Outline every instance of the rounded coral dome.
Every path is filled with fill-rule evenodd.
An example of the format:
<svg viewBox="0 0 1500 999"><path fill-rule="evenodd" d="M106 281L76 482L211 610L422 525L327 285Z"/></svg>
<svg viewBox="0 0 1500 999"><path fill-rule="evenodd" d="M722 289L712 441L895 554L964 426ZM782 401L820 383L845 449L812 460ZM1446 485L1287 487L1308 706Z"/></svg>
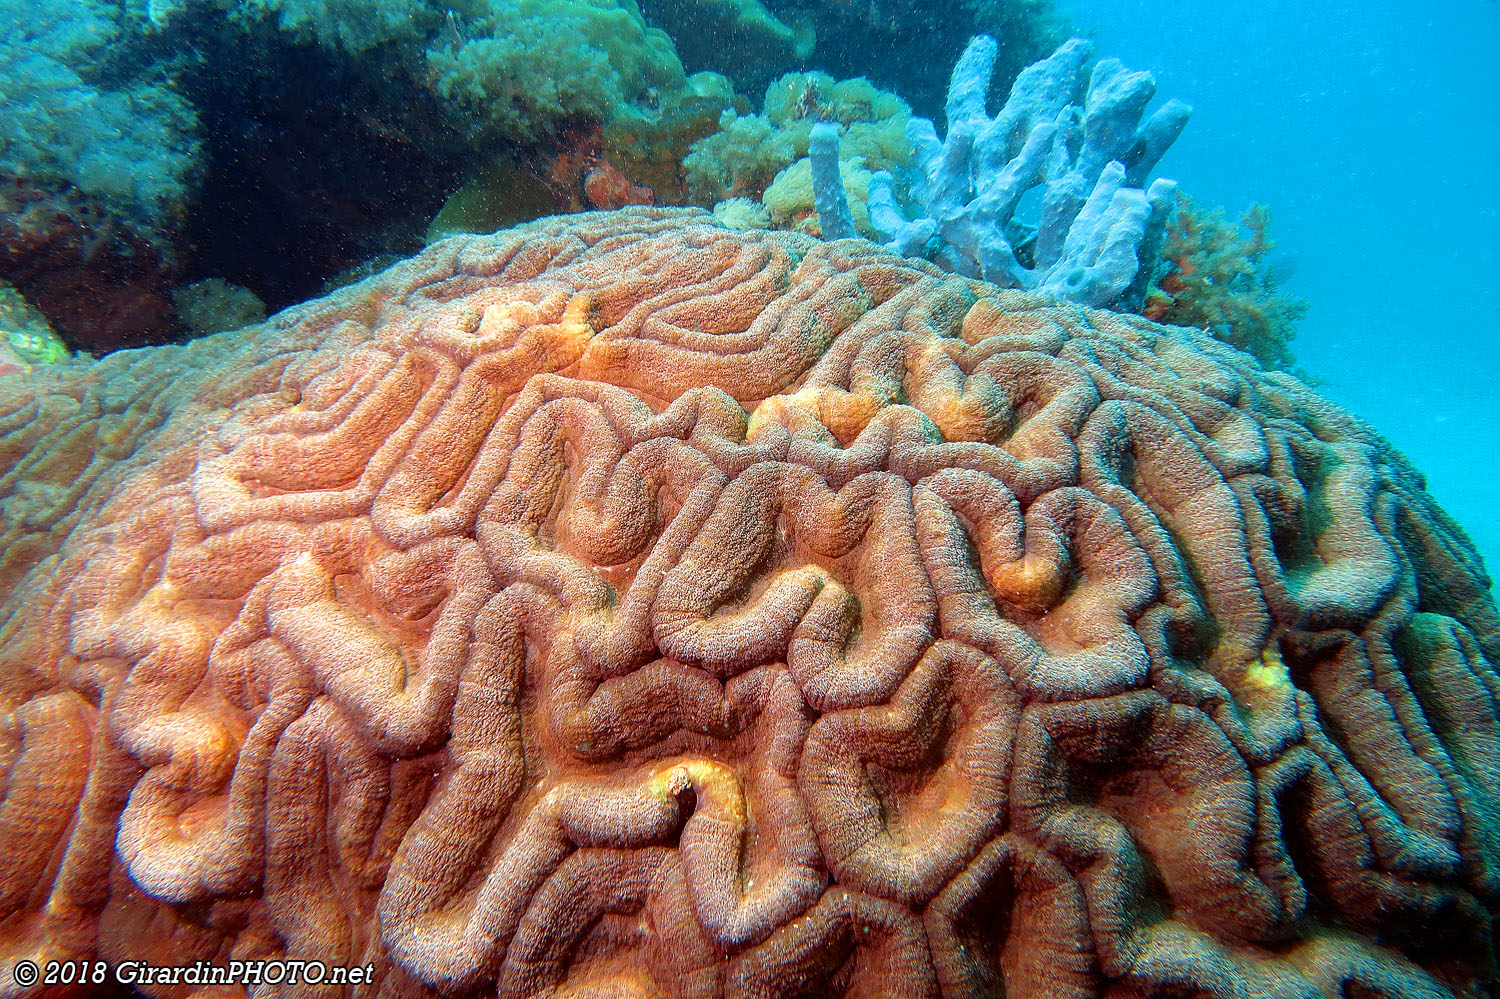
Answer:
<svg viewBox="0 0 1500 999"><path fill-rule="evenodd" d="M236 333L0 379L0 994L18 959L214 965L265 958L372 969L347 995L779 997L1472 997L1491 994L1500 908L1500 627L1479 556L1388 442L1296 381L1194 332L999 290L855 242L723 229L703 214L640 208L449 240L379 276ZM281 984L212 994L337 996L339 989ZM181 985L140 985L148 996L209 995Z"/></svg>

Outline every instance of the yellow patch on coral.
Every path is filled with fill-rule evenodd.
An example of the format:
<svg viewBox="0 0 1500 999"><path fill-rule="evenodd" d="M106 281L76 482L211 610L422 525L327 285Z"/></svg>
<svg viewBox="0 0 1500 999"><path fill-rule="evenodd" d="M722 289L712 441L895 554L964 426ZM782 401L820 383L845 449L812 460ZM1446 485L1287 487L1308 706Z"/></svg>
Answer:
<svg viewBox="0 0 1500 999"><path fill-rule="evenodd" d="M1005 316L994 304L981 298L971 306L962 320L961 337L967 344L976 345L987 337L1001 332Z"/></svg>
<svg viewBox="0 0 1500 999"><path fill-rule="evenodd" d="M1273 646L1269 646L1262 651L1259 658L1248 663L1245 668L1244 681L1252 689L1268 692L1282 692L1291 690L1293 686L1289 672L1278 649Z"/></svg>
<svg viewBox="0 0 1500 999"><path fill-rule="evenodd" d="M1061 567L1054 560L1028 553L1020 559L998 567L991 575L990 582L999 596L1025 610L1035 613L1042 613L1055 606L1063 593L1065 578Z"/></svg>
<svg viewBox="0 0 1500 999"><path fill-rule="evenodd" d="M856 439L884 404L879 398L863 393L852 393L836 387L824 385L809 385L792 394L771 397L763 401L750 416L747 432L748 439L755 440L768 424L777 424L794 433L826 429L846 448Z"/></svg>
<svg viewBox="0 0 1500 999"><path fill-rule="evenodd" d="M572 363L580 357L598 331L595 316L597 304L594 294L584 292L570 296L561 320L552 328L551 355L559 368Z"/></svg>
<svg viewBox="0 0 1500 999"><path fill-rule="evenodd" d="M846 446L853 442L883 406L882 401L866 393L853 393L830 387L818 394L818 415L821 422Z"/></svg>
<svg viewBox="0 0 1500 999"><path fill-rule="evenodd" d="M969 390L962 372L944 348L938 342L932 342L909 354L909 372L907 389L912 403L934 423L947 441L989 442L995 439L1001 429L996 415L980 394Z"/></svg>
<svg viewBox="0 0 1500 999"><path fill-rule="evenodd" d="M996 422L991 414L973 398L952 392L943 392L928 401L923 410L938 428L947 442L991 442L991 426Z"/></svg>
<svg viewBox="0 0 1500 999"><path fill-rule="evenodd" d="M715 761L704 759L682 759L657 770L650 779L649 786L652 792L662 799L675 798L690 788L702 799L718 803L724 811L717 817L734 822L743 822L746 818L745 804L738 780L733 769Z"/></svg>
<svg viewBox="0 0 1500 999"><path fill-rule="evenodd" d="M536 307L528 301L497 302L484 308L479 326L474 330L474 335L487 339L513 338L519 330L536 324L538 319Z"/></svg>

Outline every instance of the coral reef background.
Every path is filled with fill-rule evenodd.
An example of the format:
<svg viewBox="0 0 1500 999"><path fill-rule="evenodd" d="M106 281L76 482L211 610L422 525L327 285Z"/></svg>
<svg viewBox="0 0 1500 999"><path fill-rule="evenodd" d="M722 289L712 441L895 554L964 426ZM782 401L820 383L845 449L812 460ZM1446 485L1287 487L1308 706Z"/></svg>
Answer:
<svg viewBox="0 0 1500 999"><path fill-rule="evenodd" d="M1500 34L1500 5L1482 0L1441 0L1415 5L1387 0L1329 0L1314 17L1292 0L1235 0L1183 9L1164 0L1065 1L1058 8L1103 51L1154 70L1161 92L1187 98L1198 108L1188 134L1169 154L1169 173L1200 200L1229 206L1232 218L1254 200L1271 204L1286 290L1313 300L1294 346L1299 363L1322 379L1320 391L1369 419L1423 469L1434 494L1476 540L1493 575L1500 564L1500 520L1493 500L1500 488L1494 462L1474 458L1500 454L1500 316L1492 304L1500 266L1500 132L1491 126L1500 72L1494 53Z"/></svg>
<svg viewBox="0 0 1500 999"><path fill-rule="evenodd" d="M1233 224L1198 228L1142 308L1150 317L1198 325L1274 367L1308 372L1349 408L1370 416L1432 476L1434 489L1496 561L1500 526L1488 503L1496 483L1473 473L1473 455L1500 452L1493 374L1500 369L1500 331L1483 293L1498 260L1500 217L1490 200L1500 142L1482 123L1500 78L1486 45L1500 34L1500 6L1485 0L1445 0L1415 13L1393 3L1334 3L1313 20L1284 0L1187 12L1162 0L970 0L941 6L905 0L199 0L0 0L0 18L14 25L0 59L0 276L68 347L96 352L199 335L355 281L451 232L488 232L544 215L635 204L701 205L732 226L818 230L807 141L814 123L834 121L856 229L872 236L866 204L873 178L891 170L898 201L910 194L904 126L910 118L941 119L948 71L973 35L998 39L993 106L1019 70L1074 33L1092 38L1096 52L1158 76L1159 95L1195 103L1200 116L1157 173L1197 200L1201 220L1236 220L1250 203L1269 204L1277 221L1266 253L1258 235L1236 248Z"/></svg>

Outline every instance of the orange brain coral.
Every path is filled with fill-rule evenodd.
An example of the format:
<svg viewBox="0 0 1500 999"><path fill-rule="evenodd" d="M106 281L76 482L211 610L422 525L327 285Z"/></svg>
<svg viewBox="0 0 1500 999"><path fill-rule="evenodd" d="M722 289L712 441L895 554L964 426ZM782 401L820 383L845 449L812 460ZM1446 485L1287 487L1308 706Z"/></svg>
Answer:
<svg viewBox="0 0 1500 999"><path fill-rule="evenodd" d="M1389 444L1297 383L1200 336L963 282L864 244L722 230L702 215L645 208L446 242L382 275L245 332L0 381L0 697L0 966L24 957L188 962L277 957L374 966L370 995L643 996L1478 997L1492 988L1500 896L1500 630L1478 557ZM256 994L339 994L282 985Z"/></svg>

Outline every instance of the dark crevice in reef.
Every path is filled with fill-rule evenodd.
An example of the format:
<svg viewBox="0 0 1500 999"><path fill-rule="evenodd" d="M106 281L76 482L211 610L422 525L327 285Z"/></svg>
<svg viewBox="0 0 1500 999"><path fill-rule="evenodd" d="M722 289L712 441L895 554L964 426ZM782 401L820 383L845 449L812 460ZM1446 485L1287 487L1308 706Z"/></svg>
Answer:
<svg viewBox="0 0 1500 999"><path fill-rule="evenodd" d="M218 43L237 54L226 69L224 52L191 57L176 68L181 90L196 108L203 129L205 177L183 231L185 280L219 277L251 289L273 310L316 296L330 278L379 254L407 255L421 249L426 225L461 178L463 145L428 91L392 93L393 86L416 75L388 59L339 60L313 44L292 42L265 23L248 32L216 23L202 15L186 19L177 29L202 53Z"/></svg>

